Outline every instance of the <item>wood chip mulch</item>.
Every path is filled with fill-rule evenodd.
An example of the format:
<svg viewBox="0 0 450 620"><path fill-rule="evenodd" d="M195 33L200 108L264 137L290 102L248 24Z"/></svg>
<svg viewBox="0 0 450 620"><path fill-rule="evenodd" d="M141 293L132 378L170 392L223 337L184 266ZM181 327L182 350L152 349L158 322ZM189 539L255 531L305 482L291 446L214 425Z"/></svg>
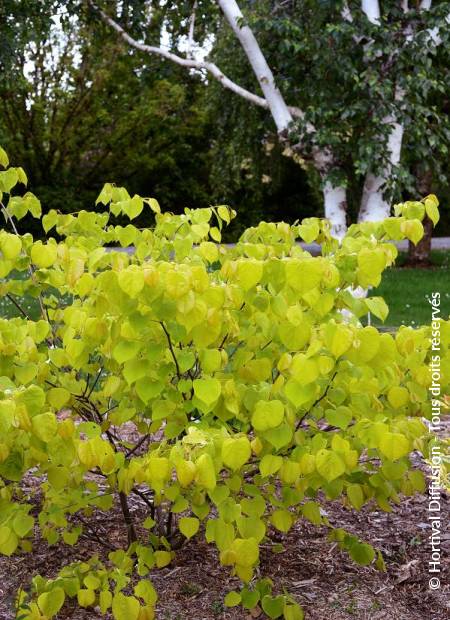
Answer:
<svg viewBox="0 0 450 620"><path fill-rule="evenodd" d="M262 544L257 575L272 578L277 593L288 592L304 607L306 620L442 620L450 616L450 532L447 525L442 530L441 550L442 556L441 588L432 592L429 587L428 561L430 557L429 541L430 529L426 496L402 497L402 502L390 513L372 511L366 506L359 512L345 508L339 501L324 502L323 507L331 524L349 531L382 551L388 569L384 574L371 567L360 567L327 539L327 530L301 519L286 536L270 529L268 540ZM267 618L258 606L250 612L241 608L224 608L223 600L227 592L240 587L239 580L230 576L229 568L220 566L215 545L208 545L201 536L182 545L171 565L163 569L152 571L149 576L158 592L157 620L263 620ZM32 553L8 557L0 556L0 620L14 620L13 603L18 588L28 588L32 577L37 574L52 578L63 565L78 560L84 561L96 553L104 561L112 547L126 548L126 533L118 503L109 513L96 512L84 520L84 531L76 546L70 547L62 542L50 547L37 536ZM67 602L58 615L58 620L95 620L112 616L102 616L94 609L80 609L75 602ZM129 502L137 524L148 515L144 502L136 495ZM37 502L40 496L34 479L27 474L22 484L23 491ZM450 496L444 491L441 496L441 518L443 524L449 524ZM425 471L423 463L415 456L416 465ZM143 538L146 530L140 530Z"/></svg>

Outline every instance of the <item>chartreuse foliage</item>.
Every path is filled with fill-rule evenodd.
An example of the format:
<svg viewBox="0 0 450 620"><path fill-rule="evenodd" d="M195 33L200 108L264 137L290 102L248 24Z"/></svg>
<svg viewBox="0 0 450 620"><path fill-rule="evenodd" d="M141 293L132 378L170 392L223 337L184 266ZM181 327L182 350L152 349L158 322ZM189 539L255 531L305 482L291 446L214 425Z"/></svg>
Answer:
<svg viewBox="0 0 450 620"><path fill-rule="evenodd" d="M201 536L217 548L219 562L243 580L242 590L228 593L224 604L251 608L259 604L269 618L301 619L304 612L288 594L278 594L268 579L255 580L260 544L269 538L271 527L285 534L299 518L329 528L330 537L359 564L383 566L382 556L369 545L329 522L320 507L323 498L336 499L357 510L368 504L389 512L403 495L424 491L424 476L411 465L410 454L414 449L426 455L431 437L422 418L430 417L429 328L402 328L394 335L361 326L357 319L369 311L384 319L389 311L381 298L355 299L348 288L376 286L397 253L389 239L420 239L424 213L437 220L436 198L398 206L396 216L384 222L352 226L341 245L330 237L328 222L313 218L296 225L263 223L245 232L235 247L221 246L221 229L236 214L226 206L186 211L183 215L161 214L157 201L128 195L125 189L106 184L98 199L106 212L63 215L51 211L41 219L46 233L55 229L60 240L33 241L31 234L15 235L15 221L29 211L39 216L38 201L33 195L10 196L15 183L27 181L19 168L0 172L4 216L13 232L0 231L1 296L9 296L19 309L24 295L38 298L43 316L33 321L18 310L16 318L0 320L0 553L7 555L31 550L37 530L51 546L61 540L75 547L83 528L76 516L109 509L118 495L129 537L129 547L112 551L105 563L96 557L65 566L53 580L35 576L30 589L17 596L17 618L32 620L55 617L67 598L75 598L81 607L98 607L118 620L142 620L155 617L156 594L148 573L171 564L177 540ZM138 493L149 507L144 522L135 524L127 511L127 498ZM114 215L128 216L131 221L145 209L155 225L143 230L129 225L114 225ZM36 477L42 497L38 507L19 491L26 474ZM441 323L443 388L449 376L449 323ZM296 243L300 239L322 243L322 256L314 258ZM133 248L131 253L105 249L110 245Z"/></svg>

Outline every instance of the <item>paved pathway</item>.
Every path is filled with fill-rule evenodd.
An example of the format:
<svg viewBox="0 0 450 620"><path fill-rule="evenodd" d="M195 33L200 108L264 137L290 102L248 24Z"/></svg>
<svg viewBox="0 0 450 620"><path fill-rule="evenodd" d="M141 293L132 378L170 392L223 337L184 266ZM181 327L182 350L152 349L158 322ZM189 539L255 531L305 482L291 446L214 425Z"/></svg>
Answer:
<svg viewBox="0 0 450 620"><path fill-rule="evenodd" d="M450 237L437 237L432 239L432 250L450 250ZM300 242L301 247L308 251L313 255L317 255L320 254L320 245L316 243L312 243L308 244L303 242ZM400 251L408 251L408 242L406 239L405 241L395 242L396 245ZM114 248L106 248L110 251L112 250L125 252L129 253L133 253L133 247L127 247L124 248L120 247L116 247ZM236 244L225 244L231 247Z"/></svg>
<svg viewBox="0 0 450 620"><path fill-rule="evenodd" d="M437 237L432 239L432 250L450 250L450 237ZM307 244L302 242L300 244L303 248L309 252L314 255L318 255L320 252L320 246L316 243ZM400 251L408 251L408 240L403 241L395 242L395 244Z"/></svg>

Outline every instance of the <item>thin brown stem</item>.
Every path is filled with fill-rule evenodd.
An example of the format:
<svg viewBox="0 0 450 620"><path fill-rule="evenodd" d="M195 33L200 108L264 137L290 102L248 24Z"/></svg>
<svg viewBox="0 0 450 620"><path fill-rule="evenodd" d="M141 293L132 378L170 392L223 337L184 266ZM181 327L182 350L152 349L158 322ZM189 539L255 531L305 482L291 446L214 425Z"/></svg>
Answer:
<svg viewBox="0 0 450 620"><path fill-rule="evenodd" d="M19 237L19 233L13 219L12 218L10 214L4 204L1 202L0 204L6 220L9 221L14 233Z"/></svg>
<svg viewBox="0 0 450 620"><path fill-rule="evenodd" d="M166 522L166 536L169 540L170 538L172 533L172 529L173 513L169 510Z"/></svg>
<svg viewBox="0 0 450 620"><path fill-rule="evenodd" d="M128 544L131 545L132 543L137 541L137 536L132 516L129 508L127 496L124 492L120 492L119 496L121 508L127 529Z"/></svg>
<svg viewBox="0 0 450 620"><path fill-rule="evenodd" d="M171 354L174 361L176 367L176 371L178 378L181 378L181 374L179 365L175 353L172 343L170 335L166 327L162 321L161 320L160 324L166 336Z"/></svg>
<svg viewBox="0 0 450 620"><path fill-rule="evenodd" d="M90 397L96 386L97 385L103 371L103 367L102 366L99 370L97 375L87 395L87 398L91 398Z"/></svg>
<svg viewBox="0 0 450 620"><path fill-rule="evenodd" d="M223 339L218 348L220 349L218 350L223 349L224 346L229 334L227 333L226 333Z"/></svg>
<svg viewBox="0 0 450 620"><path fill-rule="evenodd" d="M14 305L19 311L22 315L22 316L28 320L31 320L30 316L26 313L26 312L15 299L12 295L8 293L6 296Z"/></svg>
<svg viewBox="0 0 450 620"><path fill-rule="evenodd" d="M314 408L316 406L326 397L331 386L336 376L338 371L336 370L330 380L324 392L313 404L309 410L304 413L304 414L299 420L296 426L296 432L300 427L303 421Z"/></svg>
<svg viewBox="0 0 450 620"><path fill-rule="evenodd" d="M155 515L155 506L153 500L149 498L146 494L139 490L133 487L130 491L141 498L150 509L152 519Z"/></svg>
<svg viewBox="0 0 450 620"><path fill-rule="evenodd" d="M78 513L77 517L80 522L83 523L84 526L89 529L92 535L98 543L106 547L111 550L116 550L116 548L107 541L99 536L91 524L87 521L80 515Z"/></svg>
<svg viewBox="0 0 450 620"><path fill-rule="evenodd" d="M128 458L133 454L149 439L150 435L147 434L142 437L134 447L129 450L126 454L126 458Z"/></svg>

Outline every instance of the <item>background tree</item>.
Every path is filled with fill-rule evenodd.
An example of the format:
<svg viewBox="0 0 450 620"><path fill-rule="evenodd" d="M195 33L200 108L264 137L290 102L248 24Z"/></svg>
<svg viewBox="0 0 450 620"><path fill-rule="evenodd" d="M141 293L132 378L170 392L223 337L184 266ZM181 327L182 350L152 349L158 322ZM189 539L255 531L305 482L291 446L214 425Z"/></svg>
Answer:
<svg viewBox="0 0 450 620"><path fill-rule="evenodd" d="M383 2L383 14L377 1L336 2L308 0L243 2L241 7L233 0L177 3L169 2L164 5L165 17L162 22L169 35L168 44L161 45L161 33L146 33L142 40L134 38L122 25L112 3L105 10L88 0L97 15L135 49L170 60L184 67L202 71L251 104L267 110L281 140L321 181L325 214L333 222L336 234L342 234L346 226L347 192L353 177L360 192L357 207L358 219L380 219L386 216L394 193L411 187L411 172L402 151L403 139L419 150L426 142L433 142L442 159L448 149L449 135L438 107L431 105L430 100L444 93L448 72L442 59L448 54L448 26L450 2ZM212 49L206 61L200 53L192 55L196 40L207 41L206 49ZM194 24L199 24L199 36L195 34ZM160 5L148 2L149 7ZM243 50L239 55L238 42Z"/></svg>
<svg viewBox="0 0 450 620"><path fill-rule="evenodd" d="M30 31L16 45L14 62L8 63L8 54L2 55L4 70L0 83L0 141L8 148L14 161L23 161L33 186L47 208L56 208L65 213L92 207L100 186L106 180L126 184L131 192L157 196L166 207L209 203L209 149L206 144L208 121L198 76L192 76L172 65L162 66L155 58L143 65L137 54L131 54L123 41L112 37L101 24L78 19L65 3L48 3L44 27L34 33ZM20 5L12 3L9 14L12 25L20 19ZM40 5L36 2L30 9L29 20ZM122 19L127 19L125 9L130 3L122 3ZM130 10L129 27L133 27L133 14ZM65 187L64 199L60 198L60 187Z"/></svg>

